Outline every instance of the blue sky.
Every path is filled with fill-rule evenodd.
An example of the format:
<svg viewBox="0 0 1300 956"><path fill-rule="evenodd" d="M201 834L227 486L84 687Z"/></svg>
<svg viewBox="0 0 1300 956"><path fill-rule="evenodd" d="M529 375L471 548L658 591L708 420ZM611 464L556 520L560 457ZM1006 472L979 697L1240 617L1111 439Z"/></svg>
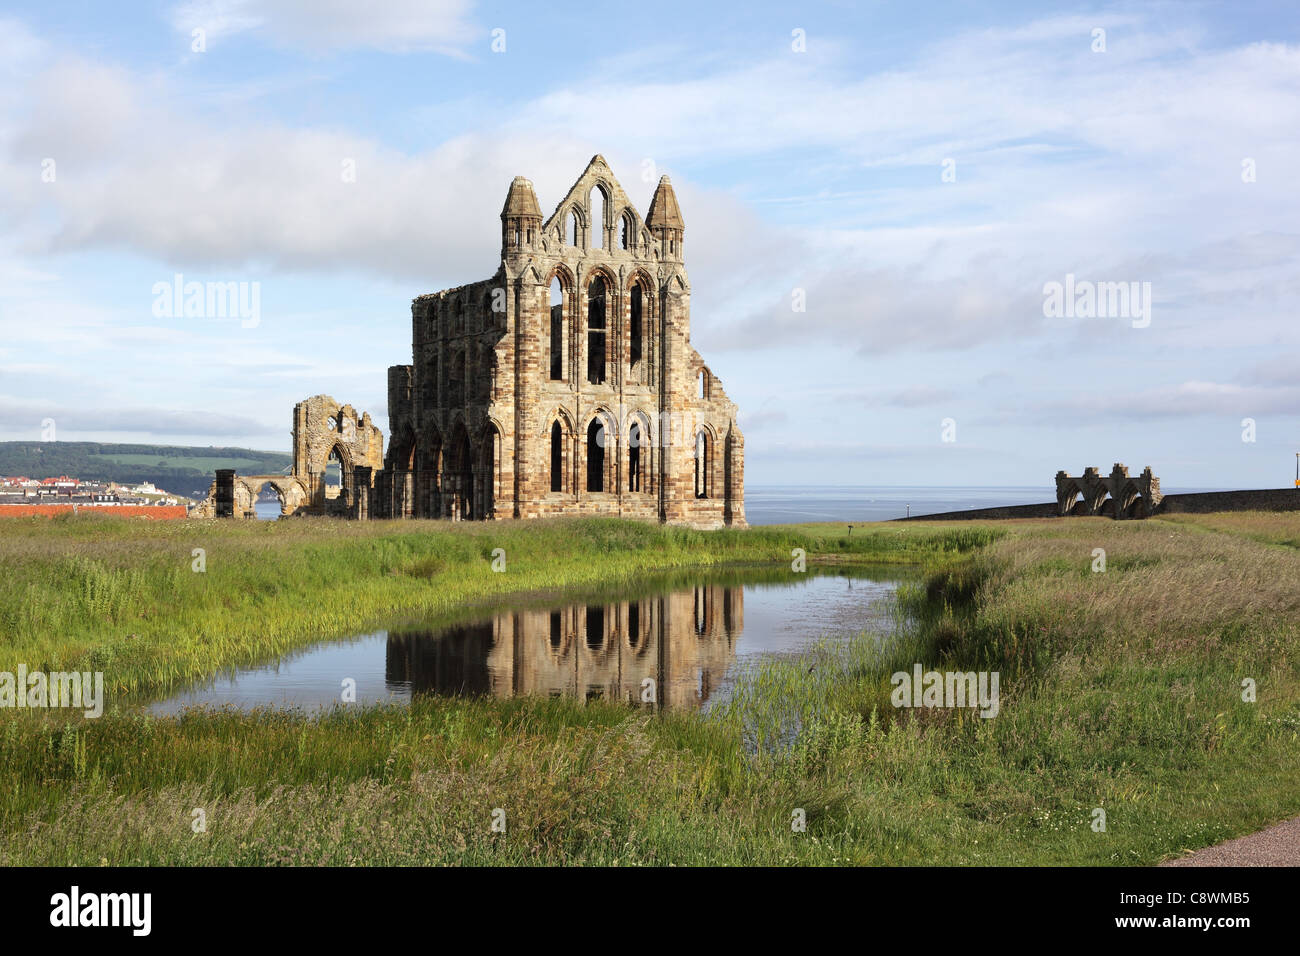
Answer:
<svg viewBox="0 0 1300 956"><path fill-rule="evenodd" d="M499 211L512 176L529 175L548 213L595 152L603 154L643 214L658 175L671 174L684 212L695 343L743 412L749 484L1049 485L1057 468L1150 464L1168 487L1286 486L1300 448L1297 301L1300 296L1300 15L1293 3L1169 4L925 3L567 5L267 0L207 0L191 3L2 5L0 20L0 439L37 439L50 418L60 439L288 447L293 402L324 391L386 422L385 368L410 361L410 299L493 274L499 247ZM192 281L259 283L260 321L155 316L153 287L179 273ZM1151 284L1151 319L1046 317L1043 286L1066 279Z"/></svg>

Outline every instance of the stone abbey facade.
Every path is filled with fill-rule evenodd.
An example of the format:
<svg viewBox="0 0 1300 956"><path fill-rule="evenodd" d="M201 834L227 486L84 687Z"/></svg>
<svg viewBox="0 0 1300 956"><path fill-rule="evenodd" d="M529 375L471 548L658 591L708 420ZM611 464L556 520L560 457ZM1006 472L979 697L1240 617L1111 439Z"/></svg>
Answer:
<svg viewBox="0 0 1300 956"><path fill-rule="evenodd" d="M501 263L492 278L416 298L412 305L412 363L388 369L390 440L382 471L375 476L363 517L481 519L600 514L709 527L745 525L743 494L744 447L735 407L690 341L690 289L684 262L684 221L668 176L660 179L644 220L598 154L545 221L530 181L518 176L510 186L501 215Z"/></svg>

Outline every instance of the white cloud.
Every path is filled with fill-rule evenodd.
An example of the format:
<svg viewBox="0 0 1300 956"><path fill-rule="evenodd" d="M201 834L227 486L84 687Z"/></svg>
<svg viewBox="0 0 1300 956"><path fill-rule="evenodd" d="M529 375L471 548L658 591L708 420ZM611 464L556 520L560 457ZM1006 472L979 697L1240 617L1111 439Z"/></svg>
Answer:
<svg viewBox="0 0 1300 956"><path fill-rule="evenodd" d="M1273 44L1185 56L1170 64L1153 58L1192 41L1145 35L1132 19L1113 20L1109 53L1088 53L1089 18L1065 18L951 39L920 55L909 69L855 77L834 59L790 56L654 83L610 77L600 84L574 82L519 105L510 121L464 132L423 153L399 152L358 134L203 113L167 96L150 80L91 63L61 62L31 83L36 103L12 142L22 152L65 157L58 188L41 187L28 170L8 169L6 201L25 213L29 248L44 252L123 247L173 263L380 274L404 281L455 284L490 273L499 241L498 206L513 174L529 174L548 209L594 150L605 151L636 200L642 157L693 164L743 154L816 156L828 176L851 174L858 188L831 206L819 227L779 228L739 198L675 177L688 223L688 260L705 305L762 342L783 337L780 314L792 287L805 288L822 311L800 324L801 334L850 334L858 346L947 348L1038 331L1035 313L1043 282L1151 248L1229 240L1246 223L1290 229L1300 202L1264 181L1245 188L1238 178L1238 154L1249 148L1272 178L1300 146L1300 53ZM224 2L189 10L233 27L307 15L305 5ZM347 33L351 7L330 4L310 31ZM412 35L401 6L370 29ZM958 183L941 184L939 161L950 153L958 157ZM341 182L343 160L356 161L356 183ZM805 185L795 158L794 195ZM761 195L767 184L747 184L744 193Z"/></svg>
<svg viewBox="0 0 1300 956"><path fill-rule="evenodd" d="M41 183L35 162L12 160L3 173L4 203L24 223L27 249L36 254L119 248L155 257L167 268L192 265L250 270L350 271L432 282L440 274L450 285L491 274L499 241L499 210L510 181L524 162L546 175L559 163L535 158L567 156L570 179L576 158L555 139L505 139L476 135L463 136L421 156L409 156L350 133L252 122L239 127L195 116L153 96L148 85L124 72L83 62L62 61L32 83L36 102L32 117L10 145L13 154L53 157L59 165L57 182ZM344 162L355 170L355 182L344 181Z"/></svg>
<svg viewBox="0 0 1300 956"><path fill-rule="evenodd" d="M822 383L825 366L884 378L872 398L894 418L955 386L930 363L995 343L1016 381L994 380L982 402L991 404L1036 380L1089 392L1073 409L1090 421L1094 392L1143 397L1100 413L1133 420L1172 418L1180 408L1229 413L1242 402L1282 411L1295 405L1286 393L1208 388L1232 373L1203 367L1234 348L1300 349L1293 321L1300 261L1300 196L1289 183L1300 144L1300 51L1275 43L1206 50L1195 26L1172 31L1135 16L1099 18L1109 31L1106 55L1088 50L1094 17L1058 18L950 38L876 73L819 43L805 56L726 62L719 53L680 69L682 51L653 50L665 69L598 70L576 57L571 71L539 79L556 85L458 117L449 137L428 148L393 148L381 135L275 119L240 100L190 97L184 80L68 58L52 64L40 43L0 24L0 48L24 51L0 92L0 212L13 223L8 237L40 262L116 250L159 263L160 279L193 266L233 280L275 274L379 276L414 294L489 276L496 263L500 205L513 175L528 175L548 212L595 151L604 153L643 214L653 185L639 179L644 158L672 174L685 216L696 342L743 407L781 372L781 410L754 404L753 426L797 438L811 418L796 395ZM320 52L350 47L461 50L469 32L403 20L415 7L402 4L378 12L336 4L215 2L190 5L176 24L210 23L217 40L242 32L282 47ZM1042 285L1069 273L1101 281L1152 281L1158 306L1153 325L1139 336L1096 325L1054 326L1042 318ZM59 183L40 184L32 157L58 156ZM285 342L257 357L263 369L293 363ZM877 357L906 350L928 353L908 369ZM956 158L958 182L941 183L940 160ZM1240 181L1242 157L1257 161L1258 183ZM466 7L441 7L447 23L468 23ZM342 160L356 160L357 182L341 182ZM793 289L807 292L807 312L790 311ZM392 362L405 358L401 333L392 340Z"/></svg>
<svg viewBox="0 0 1300 956"><path fill-rule="evenodd" d="M1090 394L1051 402L1045 407L1048 417L1059 421L1062 414L1076 416L1085 421L1114 420L1186 419L1205 417L1232 418L1300 414L1300 385L1260 386L1192 380L1180 383L1137 390L1130 392Z"/></svg>
<svg viewBox="0 0 1300 956"><path fill-rule="evenodd" d="M353 0L194 0L174 8L171 22L179 32L191 36L193 29L204 29L208 40L219 40L252 31L278 46L316 52L358 48L367 48L396 53L431 52L460 56L478 31L468 19L472 5L468 0L386 0L376 3L360 3Z"/></svg>

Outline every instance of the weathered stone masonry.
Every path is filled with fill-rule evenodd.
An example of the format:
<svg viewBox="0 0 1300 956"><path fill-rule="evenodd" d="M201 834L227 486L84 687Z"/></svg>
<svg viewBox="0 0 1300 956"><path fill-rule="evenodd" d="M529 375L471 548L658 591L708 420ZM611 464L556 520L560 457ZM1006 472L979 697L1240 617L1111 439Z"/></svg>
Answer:
<svg viewBox="0 0 1300 956"><path fill-rule="evenodd" d="M1130 477L1128 468L1120 463L1115 463L1109 476L1102 476L1096 467L1087 467L1081 476L1073 477L1060 470L1055 476L1058 511L1059 515L1108 515L1115 518L1147 518L1160 506L1162 498L1159 480L1148 465L1137 478Z"/></svg>
<svg viewBox="0 0 1300 956"><path fill-rule="evenodd" d="M734 405L690 342L690 287L684 264L684 222L668 176L660 179L644 222L601 156L596 156L545 222L532 186L523 176L512 181L503 210L501 263L492 278L417 298L412 303L412 364L389 368L390 444L383 471L374 477L372 517L523 518L569 514L618 515L705 527L744 526L743 443Z"/></svg>
<svg viewBox="0 0 1300 956"><path fill-rule="evenodd" d="M289 475L238 476L234 469L218 470L206 500L197 507L198 516L253 518L255 502L262 488L269 485L279 495L282 515L330 515L357 518L369 518L373 474L383 466L383 433L372 423L369 413L360 414L350 405L344 405L328 395L317 395L299 402L294 406L293 467ZM327 485L326 474L331 459L338 464L341 482L337 488Z"/></svg>

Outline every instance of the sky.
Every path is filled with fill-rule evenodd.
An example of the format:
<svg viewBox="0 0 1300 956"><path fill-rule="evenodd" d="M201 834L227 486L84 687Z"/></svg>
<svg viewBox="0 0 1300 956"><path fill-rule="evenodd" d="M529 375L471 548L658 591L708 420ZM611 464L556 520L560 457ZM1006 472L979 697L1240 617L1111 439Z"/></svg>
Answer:
<svg viewBox="0 0 1300 956"><path fill-rule="evenodd" d="M478 4L463 0L210 0L101 4L49 1L0 7L0 437L290 449L292 404L322 391L367 412L386 430L386 367L410 362L411 298L493 275L499 258L501 205L514 175L530 177L547 216L596 152L603 155L643 216L659 175L670 174L683 210L694 344L741 410L748 485L1051 485L1057 469L1150 465L1167 488L1289 486L1300 450L1300 8L1290 2L1063 4L1047 2ZM258 293L256 319L165 313L177 275L185 282L238 283ZM1123 284L1146 309L1051 309L1053 283L1078 295L1091 284Z"/></svg>

